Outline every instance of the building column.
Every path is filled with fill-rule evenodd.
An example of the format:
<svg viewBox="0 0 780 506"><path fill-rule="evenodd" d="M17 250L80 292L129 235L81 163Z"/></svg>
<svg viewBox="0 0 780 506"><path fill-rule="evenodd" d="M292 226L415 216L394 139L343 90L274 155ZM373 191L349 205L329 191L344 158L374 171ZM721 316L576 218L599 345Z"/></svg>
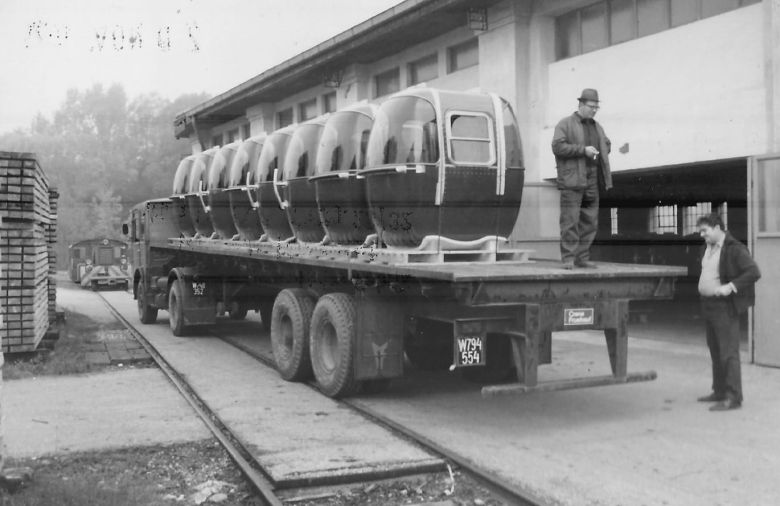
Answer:
<svg viewBox="0 0 780 506"><path fill-rule="evenodd" d="M263 133L271 133L274 129L274 115L275 109L273 104L265 102L251 107L246 110L246 116L250 125L250 135L253 136Z"/></svg>
<svg viewBox="0 0 780 506"><path fill-rule="evenodd" d="M767 110L767 152L780 152L780 0L764 0L765 54L765 70Z"/></svg>
<svg viewBox="0 0 780 506"><path fill-rule="evenodd" d="M366 66L361 64L353 64L345 68L341 83L337 91L337 110L344 108L363 100L369 100L371 97L371 92L372 82L368 73Z"/></svg>

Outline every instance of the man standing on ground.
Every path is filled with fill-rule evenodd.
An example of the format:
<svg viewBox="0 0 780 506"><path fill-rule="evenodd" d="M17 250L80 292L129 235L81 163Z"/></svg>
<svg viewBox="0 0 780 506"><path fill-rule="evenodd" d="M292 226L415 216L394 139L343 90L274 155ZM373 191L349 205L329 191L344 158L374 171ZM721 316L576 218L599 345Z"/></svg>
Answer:
<svg viewBox="0 0 780 506"><path fill-rule="evenodd" d="M556 161L558 187L560 191L560 211L561 255L565 270L576 267L591 268L597 267L590 260L590 248L597 232L600 191L612 188L611 174L608 156L611 144L600 124L593 119L599 108L599 99L597 89L584 89L579 98L578 111L560 121L555 128L552 144L552 148Z"/></svg>
<svg viewBox="0 0 780 506"><path fill-rule="evenodd" d="M701 272L698 288L701 298L702 313L706 326L706 337L712 360L712 394L699 398L699 402L718 402L709 409L713 411L722 411L740 408L743 398L742 391L739 347L740 335L739 317L754 303L754 284L760 277L760 271L746 247L727 232L720 216L714 213L697 219L697 226L701 236L705 241L705 247L701 257Z"/></svg>

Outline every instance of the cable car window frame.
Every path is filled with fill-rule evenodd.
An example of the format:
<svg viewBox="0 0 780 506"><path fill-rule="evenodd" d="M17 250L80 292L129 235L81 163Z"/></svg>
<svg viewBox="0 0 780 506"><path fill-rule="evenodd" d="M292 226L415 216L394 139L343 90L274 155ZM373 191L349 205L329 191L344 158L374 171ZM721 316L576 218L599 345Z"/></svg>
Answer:
<svg viewBox="0 0 780 506"><path fill-rule="evenodd" d="M452 110L446 113L445 118L445 128L447 157L450 162L456 165L463 166L494 166L497 162L497 148L495 126L495 122L492 116L483 112ZM484 118L486 122L488 138L476 137L453 136L452 130L453 116L461 117ZM482 142L487 142L489 151L490 157L487 161L461 161L456 159L454 155L453 141Z"/></svg>

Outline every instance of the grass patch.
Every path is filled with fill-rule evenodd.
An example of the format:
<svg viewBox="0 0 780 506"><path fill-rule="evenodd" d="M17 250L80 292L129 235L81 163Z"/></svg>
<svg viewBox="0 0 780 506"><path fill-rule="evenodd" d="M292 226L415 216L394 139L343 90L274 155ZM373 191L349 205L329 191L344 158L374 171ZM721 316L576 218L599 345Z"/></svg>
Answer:
<svg viewBox="0 0 780 506"><path fill-rule="evenodd" d="M200 485L211 480L218 480L231 484L222 490L228 497L227 505L255 505L259 503L225 452L214 439L205 441L164 446L130 448L106 451L68 454L35 459L27 459L8 463L7 467L30 467L33 471L33 480L24 488L13 494L0 494L0 506L136 506L192 504L190 498Z"/></svg>
<svg viewBox="0 0 780 506"><path fill-rule="evenodd" d="M25 354L6 354L3 369L3 379L10 380L27 378L48 375L58 375L81 374L103 369L106 367L89 363L87 356L90 344L101 342L101 333L111 330L118 330L123 328L119 322L105 323L98 322L83 314L69 311L66 316L66 323L60 338L55 344L54 349L49 351L42 350L35 353Z"/></svg>
<svg viewBox="0 0 780 506"><path fill-rule="evenodd" d="M112 484L110 488L93 478L82 478L73 480L61 478L33 484L30 488L15 495L4 497L2 502L3 506L50 506L54 505L63 506L129 506L161 504L155 501L154 495L149 488L129 483Z"/></svg>

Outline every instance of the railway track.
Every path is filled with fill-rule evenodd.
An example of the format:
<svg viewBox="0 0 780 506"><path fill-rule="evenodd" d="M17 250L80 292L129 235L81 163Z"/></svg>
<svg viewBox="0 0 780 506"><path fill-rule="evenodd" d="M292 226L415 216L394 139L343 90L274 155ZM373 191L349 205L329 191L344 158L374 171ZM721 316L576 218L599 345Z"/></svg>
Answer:
<svg viewBox="0 0 780 506"><path fill-rule="evenodd" d="M268 474L264 471L262 466L240 442L218 415L203 401L189 384L165 359L140 331L109 303L102 294L98 294L108 309L128 330L139 342L150 355L166 376L190 405L230 456L241 472L257 492L264 503L270 505L283 505L284 501L279 496ZM509 505L526 506L535 506L543 503L540 500L518 489L511 484L493 475L490 471L481 468L469 459L372 409L358 400L340 399L338 402L374 423L383 427L399 437L411 442L457 467L489 491L496 498ZM272 357L255 350L228 336L215 333L214 336L242 351L265 366L276 369ZM307 384L311 389L319 391L313 382ZM357 482L366 480L362 476Z"/></svg>

